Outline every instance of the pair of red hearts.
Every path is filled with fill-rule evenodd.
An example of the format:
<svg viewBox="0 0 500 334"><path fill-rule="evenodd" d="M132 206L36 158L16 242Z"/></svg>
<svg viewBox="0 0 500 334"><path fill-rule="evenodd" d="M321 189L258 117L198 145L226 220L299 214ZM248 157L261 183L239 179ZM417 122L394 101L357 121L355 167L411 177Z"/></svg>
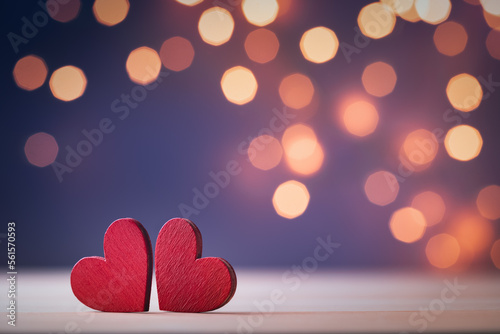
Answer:
<svg viewBox="0 0 500 334"><path fill-rule="evenodd" d="M137 312L148 311L151 291L153 255L150 238L144 227L135 219L125 218L117 220L110 225L104 236L104 257L86 257L76 263L71 273L71 287L76 297L85 305L96 310L112 312ZM216 309L226 304L233 297L236 287L236 275L230 264L223 259L214 257L201 258L202 246L201 234L195 224L186 219L175 218L168 221L161 229L156 243L155 258L155 267L159 304L161 310L180 312L204 312Z"/></svg>

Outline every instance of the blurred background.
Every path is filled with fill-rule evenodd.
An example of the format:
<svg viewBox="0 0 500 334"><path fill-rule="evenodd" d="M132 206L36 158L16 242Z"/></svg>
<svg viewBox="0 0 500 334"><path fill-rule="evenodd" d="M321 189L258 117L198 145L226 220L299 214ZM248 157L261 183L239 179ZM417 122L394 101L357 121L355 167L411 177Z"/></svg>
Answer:
<svg viewBox="0 0 500 334"><path fill-rule="evenodd" d="M185 0L181 1L65 0L2 2L2 117L0 134L2 145L1 241L5 239L9 219L17 223L17 258L19 267L70 267L84 256L101 255L104 230L117 218L134 217L149 231L153 246L161 226L171 218L180 216L192 219L203 233L203 256L222 256L236 267L290 267L313 255L319 238L341 244L333 256L320 264L322 268L404 268L452 271L500 269L500 155L500 1L399 0L363 1Z"/></svg>

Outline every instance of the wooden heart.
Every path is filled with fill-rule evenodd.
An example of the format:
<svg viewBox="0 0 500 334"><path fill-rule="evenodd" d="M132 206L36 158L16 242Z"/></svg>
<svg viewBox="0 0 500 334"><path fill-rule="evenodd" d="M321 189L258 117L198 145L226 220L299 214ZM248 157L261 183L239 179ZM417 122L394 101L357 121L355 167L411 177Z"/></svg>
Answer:
<svg viewBox="0 0 500 334"><path fill-rule="evenodd" d="M195 224L186 219L175 218L168 221L161 229L156 243L155 260L155 265L159 304L161 310L180 312L205 312L219 308L226 304L232 297L236 289L236 275L231 265L223 259L214 257L201 258L202 248L202 241L201 234Z"/></svg>
<svg viewBox="0 0 500 334"><path fill-rule="evenodd" d="M115 220L108 228L104 237L104 257L86 257L76 263L71 273L71 287L76 297L85 305L96 310L112 312L135 312L148 311L151 291L152 271L152 246L147 232L138 221L128 218Z"/></svg>

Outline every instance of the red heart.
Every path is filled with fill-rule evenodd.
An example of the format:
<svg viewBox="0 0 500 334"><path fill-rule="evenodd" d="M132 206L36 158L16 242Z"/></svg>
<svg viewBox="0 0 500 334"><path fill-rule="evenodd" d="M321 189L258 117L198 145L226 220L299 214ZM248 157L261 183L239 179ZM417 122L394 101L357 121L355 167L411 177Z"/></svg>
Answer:
<svg viewBox="0 0 500 334"><path fill-rule="evenodd" d="M152 275L152 246L147 232L138 221L128 218L115 220L108 228L104 237L104 250L105 258L99 257L91 257L83 258L75 264L71 273L71 286L76 297L85 305L96 310L112 312L137 312L148 311L150 298Z"/></svg>
<svg viewBox="0 0 500 334"><path fill-rule="evenodd" d="M201 258L202 246L201 234L195 224L186 219L175 218L168 221L161 229L156 244L155 263L159 305L161 310L180 312L205 312L219 308L226 304L233 296L236 288L236 275L230 264L223 259L214 257Z"/></svg>

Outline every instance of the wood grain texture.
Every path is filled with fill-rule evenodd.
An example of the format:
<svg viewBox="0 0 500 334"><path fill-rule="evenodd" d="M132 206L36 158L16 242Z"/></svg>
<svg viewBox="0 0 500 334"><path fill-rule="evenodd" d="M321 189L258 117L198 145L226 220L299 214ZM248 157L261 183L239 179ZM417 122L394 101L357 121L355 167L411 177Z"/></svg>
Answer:
<svg viewBox="0 0 500 334"><path fill-rule="evenodd" d="M139 222L130 218L123 218L115 221L108 228L104 237L104 257L85 257L75 264L71 273L71 287L75 296L84 304L92 309L109 312L137 312L148 311L151 292L152 270L152 248L150 239L147 232Z"/></svg>
<svg viewBox="0 0 500 334"><path fill-rule="evenodd" d="M201 234L195 224L186 219L175 218L168 221L161 229L156 243L155 262L157 287L160 310L179 312L205 312L219 308L226 304L234 295L236 288L236 275L231 265L223 259L215 257L201 258L202 250L202 239Z"/></svg>
<svg viewBox="0 0 500 334"><path fill-rule="evenodd" d="M319 269L303 280L298 288L290 282L282 279L284 272L292 268L270 269L237 269L238 288L232 300L222 308L208 313L184 313L159 311L156 292L151 295L150 311L145 313L122 313L93 311L78 301L72 293L69 277L71 269L25 268L19 273L18 320L15 328L7 325L7 321L0 321L0 333L139 333L143 334L164 333L268 333L417 333L422 328L420 322L416 324L409 320L415 313L419 314L418 319L430 318L424 333L500 333L500 272L464 273L453 273L395 270L348 271ZM446 280L453 282L457 276L459 285L467 287L442 310L438 307L424 315L421 310L436 306L436 300L440 300ZM270 307L271 296L278 291L284 292L281 302ZM0 298L0 317L6 320L6 298ZM7 280L1 280L0 291L8 291ZM156 281L152 280L152 290L156 291ZM445 297L451 298L449 291Z"/></svg>

